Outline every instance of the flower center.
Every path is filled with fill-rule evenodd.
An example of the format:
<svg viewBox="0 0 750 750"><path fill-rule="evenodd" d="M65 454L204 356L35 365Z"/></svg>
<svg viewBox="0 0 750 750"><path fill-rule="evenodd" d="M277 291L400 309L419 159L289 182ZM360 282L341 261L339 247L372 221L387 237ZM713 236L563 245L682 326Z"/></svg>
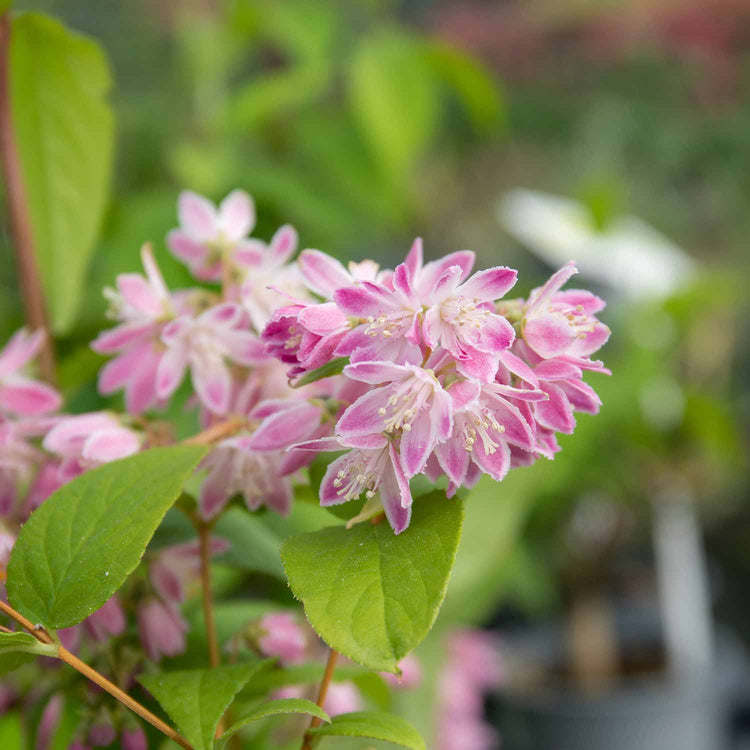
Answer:
<svg viewBox="0 0 750 750"><path fill-rule="evenodd" d="M364 490L368 499L374 496L379 486L382 477L384 460L387 447L378 452L372 452L367 454L362 451L353 450L348 454L346 463L338 472L333 484L337 489L337 495L347 501L358 498Z"/></svg>
<svg viewBox="0 0 750 750"><path fill-rule="evenodd" d="M465 449L469 452L473 451L477 439L481 440L486 455L494 454L500 443L495 441L490 433L491 428L499 434L505 433L505 427L497 422L494 416L488 408L480 406L465 416L463 428L464 444Z"/></svg>
<svg viewBox="0 0 750 750"><path fill-rule="evenodd" d="M414 419L424 406L433 393L433 385L429 383L416 378L410 378L394 387L392 392L387 401L387 405L377 410L380 416L386 417L384 427L386 432L393 432L398 429L410 431Z"/></svg>

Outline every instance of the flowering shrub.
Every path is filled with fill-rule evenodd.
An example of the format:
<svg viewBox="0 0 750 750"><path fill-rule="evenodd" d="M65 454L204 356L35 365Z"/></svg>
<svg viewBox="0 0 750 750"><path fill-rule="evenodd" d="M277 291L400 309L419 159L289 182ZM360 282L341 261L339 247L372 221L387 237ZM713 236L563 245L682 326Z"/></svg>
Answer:
<svg viewBox="0 0 750 750"><path fill-rule="evenodd" d="M419 666L408 653L423 639L438 614L460 535L464 495L485 474L499 482L512 469L558 453L557 433L573 433L576 411L597 413L601 401L583 378L584 371L608 372L594 356L610 333L597 316L605 304L590 292L563 288L577 270L570 262L526 298L508 298L518 274L504 265L473 272L474 254L464 250L425 263L419 238L396 269L382 269L372 260L347 265L317 250L303 250L295 260L297 234L289 225L279 229L268 244L249 236L256 219L251 196L236 189L217 206L187 191L178 198L179 227L167 235L167 246L203 285L169 290L148 244L142 250L143 274L121 274L106 292L114 325L98 335L91 347L109 358L98 374L101 394L124 393L125 410L67 414L57 390L23 373L43 344L44 331L18 331L0 355L0 557L10 603L1 608L22 630L2 634L0 664L7 670L36 655L52 656L71 665L183 747L212 747L219 726L226 740L268 714L305 712L315 717L307 731L291 721L279 730L285 743L296 729L307 749L319 735L362 735L419 748L422 741L407 723L364 710L368 702L357 681L365 667L386 674L384 685L405 690L419 681ZM249 509L287 516L311 489L323 507L345 505L325 528L291 536L280 548L287 579L315 632L306 628L297 614L276 607L250 615L221 637L217 632L209 571L211 557L250 554L221 535L239 500ZM452 644L454 655L439 690L448 705L456 692L474 708L451 729L467 736L454 746L474 747L487 732L478 717L478 694L496 683L485 641L468 636ZM98 693L83 694L86 711L70 747L105 746L119 738L123 748L146 747L144 728ZM156 663L189 651L192 638L203 631L212 669L156 672ZM174 502L195 529L194 538L146 547ZM177 426L161 415L186 388L203 430L180 441ZM126 694L136 677L178 725L180 734ZM44 709L36 747L46 748L60 716L60 698L54 686ZM311 693L308 666L325 655L320 638L331 648L320 689ZM195 590L203 597L202 627L184 609ZM350 659L341 681L332 681L338 653ZM88 655L109 677L84 665L75 654ZM249 701L254 707L243 720L238 713ZM447 705L445 718L461 707Z"/></svg>

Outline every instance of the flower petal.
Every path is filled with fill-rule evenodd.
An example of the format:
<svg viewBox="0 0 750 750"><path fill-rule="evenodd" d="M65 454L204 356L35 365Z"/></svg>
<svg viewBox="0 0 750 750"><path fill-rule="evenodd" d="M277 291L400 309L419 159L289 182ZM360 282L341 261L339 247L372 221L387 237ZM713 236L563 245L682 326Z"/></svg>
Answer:
<svg viewBox="0 0 750 750"><path fill-rule="evenodd" d="M552 313L543 313L526 320L523 329L523 336L528 345L543 358L548 359L563 354L573 343L576 339L576 332L563 315Z"/></svg>
<svg viewBox="0 0 750 750"><path fill-rule="evenodd" d="M126 457L135 453L140 449L141 443L140 437L133 431L119 427L94 431L86 440L82 449L82 455L84 459L102 462L107 462Z"/></svg>
<svg viewBox="0 0 750 750"><path fill-rule="evenodd" d="M361 361L354 364L345 365L344 374L348 377L358 381L373 384L402 380L412 375L414 371L406 366L393 364L389 362L371 361Z"/></svg>
<svg viewBox="0 0 750 750"><path fill-rule="evenodd" d="M57 410L62 405L62 399L59 393L52 387L40 382L18 376L14 376L5 380L5 382L0 384L0 408L22 416L36 416Z"/></svg>
<svg viewBox="0 0 750 750"><path fill-rule="evenodd" d="M250 195L244 191L237 189L225 197L219 206L218 213L218 226L225 237L232 241L237 241L247 236L255 225L255 210L254 203Z"/></svg>
<svg viewBox="0 0 750 750"><path fill-rule="evenodd" d="M576 422L573 414L573 410L563 390L548 381L542 387L548 395L548 400L536 403L536 418L542 426L566 434L571 434L574 430Z"/></svg>
<svg viewBox="0 0 750 750"><path fill-rule="evenodd" d="M215 239L218 226L218 217L214 205L205 198L191 191L183 191L178 197L178 214L180 225L185 229L197 240L201 241Z"/></svg>
<svg viewBox="0 0 750 750"><path fill-rule="evenodd" d="M470 299L474 299L481 302L486 301L493 301L502 297L515 285L517 278L517 271L503 266L498 266L475 273L459 287L458 293Z"/></svg>
<svg viewBox="0 0 750 750"><path fill-rule="evenodd" d="M275 265L281 265L289 260L296 250L298 242L298 235L295 228L288 224L279 228L272 238L269 244L269 249L271 257Z"/></svg>
<svg viewBox="0 0 750 750"><path fill-rule="evenodd" d="M320 251L312 249L307 249L302 251L297 262L305 281L309 287L313 291L327 299L332 298L335 291L340 288L351 285L354 280L339 261Z"/></svg>
<svg viewBox="0 0 750 750"><path fill-rule="evenodd" d="M252 436L248 444L250 449L267 452L281 450L301 441L311 433L320 423L321 412L319 408L305 402L302 402L290 408L267 417L261 424Z"/></svg>
<svg viewBox="0 0 750 750"><path fill-rule="evenodd" d="M350 437L354 438L383 432L385 428L385 418L379 411L386 408L391 389L387 387L380 387L366 393L345 410L336 424L336 433L346 440Z"/></svg>

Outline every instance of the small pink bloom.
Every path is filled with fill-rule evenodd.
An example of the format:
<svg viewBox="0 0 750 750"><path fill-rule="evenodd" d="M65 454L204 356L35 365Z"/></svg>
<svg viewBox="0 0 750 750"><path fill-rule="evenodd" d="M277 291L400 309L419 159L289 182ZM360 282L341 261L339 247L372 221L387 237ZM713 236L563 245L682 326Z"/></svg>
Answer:
<svg viewBox="0 0 750 750"><path fill-rule="evenodd" d="M43 446L46 450L59 456L63 459L59 474L60 478L67 481L88 468L129 456L138 452L142 445L142 435L122 425L117 417L107 412L93 412L85 414L62 418L47 434L43 441Z"/></svg>
<svg viewBox="0 0 750 750"><path fill-rule="evenodd" d="M178 213L180 228L170 231L167 237L167 245L174 255L188 266L195 277L203 281L216 281L221 279L223 262L233 260L234 256L252 247L253 240L245 239L255 226L255 210L252 198L243 190L234 190L217 207L205 198L190 191L181 192L178 201Z"/></svg>
<svg viewBox="0 0 750 750"><path fill-rule="evenodd" d="M302 275L307 285L312 291L328 300L332 300L336 290L345 287L353 285L358 281L374 281L388 286L393 271L380 271L378 264L372 261L364 261L360 263L349 262L347 269L337 260L328 255L317 250L307 249L300 253L298 264Z"/></svg>
<svg viewBox="0 0 750 750"><path fill-rule="evenodd" d="M186 646L185 634L187 629L187 625L176 608L165 604L157 599L153 598L140 604L137 611L137 619L141 642L146 653L150 659L157 661L163 656L175 656L183 652Z"/></svg>
<svg viewBox="0 0 750 750"><path fill-rule="evenodd" d="M264 632L258 640L258 645L263 654L269 657L278 657L283 665L299 664L305 661L307 654L308 644L306 635L293 616L288 613L280 612L266 615L262 618L259 625Z"/></svg>
<svg viewBox="0 0 750 750"><path fill-rule="evenodd" d="M346 440L340 437L322 438L301 443L294 447L299 450L317 451L337 451L349 449L347 453L334 460L328 467L320 486L320 504L326 506L340 504L359 497L364 493L369 500L379 492L383 509L390 524L397 535L409 526L412 499L408 480L403 470L396 443L379 434L375 434Z"/></svg>
<svg viewBox="0 0 750 750"><path fill-rule="evenodd" d="M88 742L94 747L104 747L108 746L114 742L116 738L116 732L110 721L99 720L95 720L95 722L90 728L88 734Z"/></svg>
<svg viewBox="0 0 750 750"><path fill-rule="evenodd" d="M598 320L595 315L604 308L604 301L586 291L570 290L563 292L558 291L577 270L572 262L555 273L544 286L533 291L529 298L521 324L523 338L533 351L543 358L547 359L562 355L578 358L587 358L606 342L610 334L609 328Z"/></svg>
<svg viewBox="0 0 750 750"><path fill-rule="evenodd" d="M35 750L48 750L51 746L53 738L59 724L60 719L64 703L62 695L58 693L52 696L46 705L42 713L37 734L35 746Z"/></svg>
<svg viewBox="0 0 750 750"><path fill-rule="evenodd" d="M0 353L0 410L19 416L35 416L58 410L63 400L55 389L43 383L23 376L20 372L40 350L46 337L44 331L39 330L32 334L23 328L15 333Z"/></svg>
<svg viewBox="0 0 750 750"><path fill-rule="evenodd" d="M245 276L240 291L240 298L256 331L262 331L271 318L272 314L285 300L290 298L295 301L304 301L311 299L297 265L289 262L296 250L298 241L297 234L293 227L286 225L278 229L268 245L256 239L252 248L237 255L238 262L245 268Z"/></svg>
<svg viewBox="0 0 750 750"><path fill-rule="evenodd" d="M147 750L148 746L146 737L144 732L141 728L136 726L137 727L127 727L122 730L121 735L121 744L122 750Z"/></svg>
<svg viewBox="0 0 750 750"><path fill-rule="evenodd" d="M124 387L127 411L136 414L157 405L156 380L157 369L164 351L160 338L161 332L167 322L183 309L183 304L178 296L170 294L148 246L143 246L141 255L146 277L136 274L122 274L117 277L117 290L104 290L111 303L110 315L121 323L115 327L103 332L90 345L97 353L118 355L103 367L99 375L99 391L106 396Z"/></svg>
<svg viewBox="0 0 750 750"><path fill-rule="evenodd" d="M411 689L417 687L421 683L423 675L421 664L414 654L409 654L398 664L401 671L401 676L399 677L391 673L386 672L380 673L384 680L394 689Z"/></svg>
<svg viewBox="0 0 750 750"><path fill-rule="evenodd" d="M396 365L385 362L360 362L346 366L344 373L348 378L375 385L386 384L363 395L342 414L335 428L336 434L346 440L381 433L393 436L401 435L400 459L404 474L409 478L422 471L428 456L436 446L450 437L452 429L452 406L451 399L430 369L428 360L425 368L409 365Z"/></svg>
<svg viewBox="0 0 750 750"><path fill-rule="evenodd" d="M241 308L233 303L223 303L207 310L195 318L188 315L183 315L167 324L162 333L162 341L166 348L158 367L156 382L156 392L159 398L166 399L171 396L183 380L186 370L190 367L193 386L202 403L212 412L219 415L226 414L230 403L232 384L229 362L247 366L263 360L266 356L263 346L254 335L243 327L244 315Z"/></svg>
<svg viewBox="0 0 750 750"><path fill-rule="evenodd" d="M187 586L197 579L200 571L200 547L198 541L193 541L167 547L159 551L149 567L149 577L154 588L161 598L168 603L179 604L187 598ZM215 556L228 550L228 544L224 539L212 538L210 545L210 553Z"/></svg>
<svg viewBox="0 0 750 750"><path fill-rule="evenodd" d="M15 536L6 531L0 527L0 569L4 569L8 563L12 549L15 543Z"/></svg>
<svg viewBox="0 0 750 750"><path fill-rule="evenodd" d="M360 692L352 682L332 682L329 686L327 695L323 707L330 717L351 712L360 711L365 707Z"/></svg>
<svg viewBox="0 0 750 750"><path fill-rule="evenodd" d="M113 596L103 605L91 615L83 621L83 626L86 632L96 641L104 641L111 637L120 635L124 632L126 625L125 615L117 597Z"/></svg>

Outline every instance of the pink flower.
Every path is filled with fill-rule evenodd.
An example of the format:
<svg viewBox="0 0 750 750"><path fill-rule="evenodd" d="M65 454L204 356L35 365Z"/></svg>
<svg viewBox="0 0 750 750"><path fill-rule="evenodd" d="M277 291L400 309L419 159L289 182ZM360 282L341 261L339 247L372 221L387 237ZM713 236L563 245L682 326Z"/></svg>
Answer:
<svg viewBox="0 0 750 750"><path fill-rule="evenodd" d="M402 690L416 688L421 683L423 676L422 668L420 662L413 654L409 654L398 665L401 671L401 676L399 677L391 673L386 672L380 673L382 678L388 683L391 688Z"/></svg>
<svg viewBox="0 0 750 750"><path fill-rule="evenodd" d="M450 438L452 427L452 402L430 367L433 361L428 361L425 368L409 365L397 365L386 362L359 362L345 367L344 374L349 378L381 387L369 391L344 411L337 423L335 430L337 435L347 441L380 433L395 437L400 435L400 461L404 474L409 478L422 471L429 455L436 445Z"/></svg>
<svg viewBox="0 0 750 750"><path fill-rule="evenodd" d="M21 371L39 351L43 344L45 337L44 331L39 330L32 334L21 328L13 335L0 354L0 410L19 416L36 416L54 411L60 407L62 400L58 392L50 386L22 375Z"/></svg>
<svg viewBox="0 0 750 750"><path fill-rule="evenodd" d="M122 730L121 735L121 744L122 750L147 750L147 740L144 732L141 727L137 726L133 727L127 727Z"/></svg>
<svg viewBox="0 0 750 750"><path fill-rule="evenodd" d="M4 569L7 565L10 557L11 552L15 543L15 536L4 529L0 526L0 569Z"/></svg>
<svg viewBox="0 0 750 750"><path fill-rule="evenodd" d="M35 746L35 750L48 750L51 745L59 724L64 703L63 696L59 693L53 695L47 703L42 713L38 728Z"/></svg>
<svg viewBox="0 0 750 750"><path fill-rule="evenodd" d="M160 338L162 330L166 324L182 307L181 299L169 293L148 245L143 245L141 255L146 277L136 274L122 274L117 277L117 290L104 290L111 302L110 315L121 322L118 326L101 333L90 346L100 354L119 354L104 366L99 375L99 389L102 394L110 394L124 387L127 412L137 414L156 405L158 401L156 386L157 369L164 351Z"/></svg>
<svg viewBox="0 0 750 750"><path fill-rule="evenodd" d="M505 477L511 466L511 445L530 452L534 450L535 438L532 426L510 398L537 401L546 397L541 390L519 389L497 383L481 384L468 380L454 382L447 390L453 402L453 429L450 438L435 448L435 455L440 466L450 480L449 497L459 487L467 484L467 478L472 462L483 472L500 481Z"/></svg>
<svg viewBox="0 0 750 750"><path fill-rule="evenodd" d="M517 272L506 267L497 267L476 273L463 283L459 283L464 270L459 266L450 266L438 280L429 295L430 306L425 316L424 329L424 341L432 349L441 344L455 359L458 370L464 375L486 382L492 381L498 368L501 353L510 347L515 337L513 327L504 317L495 313L494 301L502 296L515 284Z"/></svg>
<svg viewBox="0 0 750 750"><path fill-rule="evenodd" d="M251 332L244 327L244 315L238 304L224 303L208 309L196 318L184 314L167 324L163 330L161 338L166 350L159 363L156 380L156 392L159 398L165 399L171 396L183 380L186 370L190 368L193 386L202 403L211 411L219 415L227 413L230 403L232 383L229 361L246 367L266 357L263 346Z"/></svg>
<svg viewBox="0 0 750 750"><path fill-rule="evenodd" d="M378 493L386 516L395 533L399 534L409 525L412 499L408 480L402 468L397 445L382 435L376 434L346 440L340 437L322 438L298 444L295 448L299 450L320 451L337 451L349 449L347 453L330 463L320 485L320 504L324 507L343 503L359 497L364 493L369 501Z"/></svg>
<svg viewBox="0 0 750 750"><path fill-rule="evenodd" d="M330 302L317 305L298 303L276 309L262 333L261 338L266 343L268 353L286 364L291 365L287 373L290 378L317 369L331 360L340 343L351 327L348 317L338 309L335 303Z"/></svg>
<svg viewBox="0 0 750 750"><path fill-rule="evenodd" d="M329 686L327 695L324 703L323 708L331 717L350 712L360 711L365 707L360 693L353 682L332 682Z"/></svg>
<svg viewBox="0 0 750 750"><path fill-rule="evenodd" d="M276 232L268 245L259 240L253 241L253 245L245 249L236 257L245 270L245 274L240 293L241 300L256 331L261 332L270 319L275 309L283 302L285 297L295 300L305 300L309 297L302 277L296 264L289 262L297 247L298 240L296 231L289 225L285 225Z"/></svg>
<svg viewBox="0 0 750 750"><path fill-rule="evenodd" d="M112 744L116 738L116 732L108 716L103 716L96 719L89 730L87 740L94 747L106 747Z"/></svg>
<svg viewBox="0 0 750 750"><path fill-rule="evenodd" d="M186 647L185 633L187 629L187 625L180 615L176 608L163 603L155 597L140 604L137 611L137 618L140 637L144 650L151 660L158 661L162 656L174 656L183 652Z"/></svg>
<svg viewBox="0 0 750 750"><path fill-rule="evenodd" d="M603 309L605 304L602 300L589 292L576 290L558 291L577 270L572 262L555 273L544 286L533 291L526 306L521 325L523 338L532 350L544 359L565 355L576 359L587 358L607 341L610 334L609 328L596 319L595 314Z"/></svg>
<svg viewBox="0 0 750 750"><path fill-rule="evenodd" d="M374 281L389 287L393 271L380 271L378 264L372 261L364 261L360 263L349 262L347 269L337 260L328 255L317 250L307 249L300 253L298 264L306 285L315 293L328 300L332 300L336 290L353 285L360 281Z"/></svg>
<svg viewBox="0 0 750 750"><path fill-rule="evenodd" d="M263 654L269 657L278 657L283 665L299 664L305 661L307 655L308 645L305 633L291 614L283 612L264 615L259 624L264 632L258 640L258 645Z"/></svg>
<svg viewBox="0 0 750 750"><path fill-rule="evenodd" d="M47 433L42 444L46 450L63 458L58 475L63 481L67 481L89 468L137 453L141 449L142 436L133 430L123 426L117 417L107 412L94 412L63 418Z"/></svg>
<svg viewBox="0 0 750 750"><path fill-rule="evenodd" d="M193 541L167 547L159 551L149 567L149 576L154 589L164 601L175 604L183 602L187 596L187 586L198 577L200 569L200 547L198 541ZM228 550L228 544L224 539L211 538L210 551L212 555L220 554Z"/></svg>
<svg viewBox="0 0 750 750"><path fill-rule="evenodd" d="M352 362L376 360L384 360L397 363L420 364L423 360L427 345L423 338L423 314L432 305L431 297L439 292L438 283L452 267L458 283L463 282L473 265L474 254L469 251L461 251L422 266L422 240L416 239L404 263L397 267L388 285L369 281L358 281L354 285L337 289L334 293L334 299L340 310L348 315L365 321L345 336L336 351L336 356L350 356Z"/></svg>
<svg viewBox="0 0 750 750"><path fill-rule="evenodd" d="M20 484L30 480L36 466L42 459L42 455L32 444L28 442L25 428L28 423L26 419L20 422L0 420L0 515L7 516L15 509L18 499L18 489Z"/></svg>
<svg viewBox="0 0 750 750"><path fill-rule="evenodd" d="M234 190L217 207L205 198L190 191L183 191L178 198L178 213L180 228L171 230L167 236L167 245L174 255L188 266L195 277L202 281L215 281L221 279L223 263L232 261L235 255L253 247L253 240L245 239L255 226L255 208L251 197L243 190Z"/></svg>
<svg viewBox="0 0 750 750"><path fill-rule="evenodd" d="M96 641L104 641L111 637L120 635L124 632L126 625L125 615L117 597L113 595L105 604L84 620L83 625L86 632Z"/></svg>

